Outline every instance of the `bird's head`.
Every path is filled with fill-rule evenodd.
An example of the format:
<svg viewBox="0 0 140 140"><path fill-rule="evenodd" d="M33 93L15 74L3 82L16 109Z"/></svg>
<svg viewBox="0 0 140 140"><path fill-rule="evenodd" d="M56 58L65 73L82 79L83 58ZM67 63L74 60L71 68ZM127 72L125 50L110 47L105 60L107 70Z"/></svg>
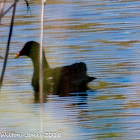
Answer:
<svg viewBox="0 0 140 140"><path fill-rule="evenodd" d="M34 41L30 41L26 43L23 47L15 56L15 58L18 58L20 56L26 56L30 57L32 53L33 50L35 54L36 51L38 51L39 45L40 44Z"/></svg>

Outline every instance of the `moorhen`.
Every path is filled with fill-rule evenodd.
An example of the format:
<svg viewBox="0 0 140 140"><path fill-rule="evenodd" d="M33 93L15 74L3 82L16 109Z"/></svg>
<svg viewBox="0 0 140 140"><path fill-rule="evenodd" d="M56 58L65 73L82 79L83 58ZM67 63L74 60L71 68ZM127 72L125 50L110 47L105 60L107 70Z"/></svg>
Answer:
<svg viewBox="0 0 140 140"><path fill-rule="evenodd" d="M87 71L86 64L82 62L78 63L75 63L71 65L54 68L55 69L50 68L46 59L44 51L43 52L43 82L44 92L56 94L60 96L68 96L71 94L69 93L80 92L84 92L88 89L87 84L93 80L97 78L94 77L89 77L86 72ZM40 44L34 41L30 41L26 43L19 53L16 54L15 57L16 58L20 56L26 56L30 58L31 58L34 67L34 71L32 79L32 85L36 93L37 92L39 91L39 50Z"/></svg>

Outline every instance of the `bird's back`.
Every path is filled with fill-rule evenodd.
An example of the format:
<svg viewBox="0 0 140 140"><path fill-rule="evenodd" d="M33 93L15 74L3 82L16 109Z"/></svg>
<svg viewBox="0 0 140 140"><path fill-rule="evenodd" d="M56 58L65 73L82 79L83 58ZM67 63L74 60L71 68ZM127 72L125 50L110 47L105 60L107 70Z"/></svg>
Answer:
<svg viewBox="0 0 140 140"><path fill-rule="evenodd" d="M75 63L71 65L66 66L57 68L52 70L54 71L54 89L55 93L60 95L61 96L67 96L70 94L68 93L77 92L85 92L87 90L87 86L88 82L92 81L92 77L87 76L87 71L86 64L82 62L78 63Z"/></svg>

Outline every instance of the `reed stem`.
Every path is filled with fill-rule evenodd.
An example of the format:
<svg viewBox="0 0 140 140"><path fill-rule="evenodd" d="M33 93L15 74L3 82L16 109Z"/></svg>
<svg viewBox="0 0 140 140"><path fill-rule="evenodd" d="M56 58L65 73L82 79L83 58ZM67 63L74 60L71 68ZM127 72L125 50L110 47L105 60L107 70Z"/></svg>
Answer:
<svg viewBox="0 0 140 140"><path fill-rule="evenodd" d="M39 58L39 63L40 61L39 66L39 84L40 94L39 92L40 96L40 102L41 106L40 115L41 128L41 132L42 134L44 133L43 118L43 99L44 95L43 88L43 41L44 31L43 33L44 27L44 0L42 0L41 8L42 6L41 11L41 30L40 39L40 43ZM43 134L41 138L42 140L44 139Z"/></svg>
<svg viewBox="0 0 140 140"><path fill-rule="evenodd" d="M16 9L16 5L18 0L15 0L13 8L12 16L11 21L9 33L7 45L5 56L4 60L3 67L0 80L0 88L1 88L4 76L4 75L6 68L7 61L9 52L11 39L13 30L14 21Z"/></svg>
<svg viewBox="0 0 140 140"><path fill-rule="evenodd" d="M2 12L3 14L5 4L6 2L6 0L3 0L2 5L1 3L0 15L0 21L1 23Z"/></svg>

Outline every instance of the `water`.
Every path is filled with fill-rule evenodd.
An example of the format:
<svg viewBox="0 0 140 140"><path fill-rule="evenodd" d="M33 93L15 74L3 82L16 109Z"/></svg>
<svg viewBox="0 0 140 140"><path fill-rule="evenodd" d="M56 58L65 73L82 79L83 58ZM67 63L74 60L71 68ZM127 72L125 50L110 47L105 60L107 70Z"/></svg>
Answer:
<svg viewBox="0 0 140 140"><path fill-rule="evenodd" d="M82 61L86 63L88 68L88 74L99 78L95 81L90 83L89 86L95 91L87 91L88 96L59 97L55 95L47 96L47 102L43 104L43 109L41 114L40 109L40 103L35 103L33 94L34 94L31 84L31 79L33 70L31 60L25 57L22 57L18 59L13 58L14 54L18 52L26 42L31 40L40 41L40 12L41 6L39 0L30 1L31 12L26 13L26 6L23 0L18 3L15 23L11 46L4 82L0 96L0 132L6 132L11 134L18 133L22 135L21 137L7 138L8 139L40 139L40 137L30 136L29 133L40 134L42 130L40 120L43 120L45 139L49 139L47 132L55 132L60 135L53 139L67 139L82 140L89 139L106 140L113 139L120 140L125 139L134 140L140 138L140 93L139 95L140 87L140 56L139 46L140 42L140 16L139 12L140 2L136 0L131 1L127 0L61 0L57 1L48 0L45 9L44 49L45 49L47 60L52 68L59 66L66 65ZM11 13L8 13L1 22L5 25L0 25L0 55L4 56L9 26L10 16ZM0 65L2 69L3 60L0 60Z"/></svg>

